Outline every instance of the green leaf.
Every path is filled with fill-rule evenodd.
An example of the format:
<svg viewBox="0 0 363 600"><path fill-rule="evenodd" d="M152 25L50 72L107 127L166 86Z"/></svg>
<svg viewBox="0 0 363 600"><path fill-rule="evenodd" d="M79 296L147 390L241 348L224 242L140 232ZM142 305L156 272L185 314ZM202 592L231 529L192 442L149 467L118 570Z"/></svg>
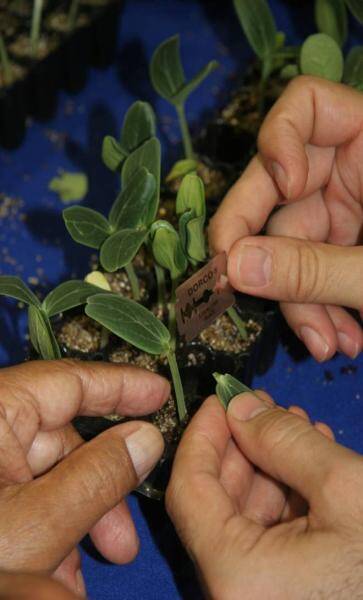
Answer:
<svg viewBox="0 0 363 600"><path fill-rule="evenodd" d="M309 36L304 43L301 50L300 61L300 67L303 74L317 76L333 81L338 82L342 80L344 61L343 56L340 48L336 42L330 37L324 33L320 33Z"/></svg>
<svg viewBox="0 0 363 600"><path fill-rule="evenodd" d="M148 234L147 229L140 230L130 229L124 229L112 234L104 243L101 248L100 257L100 261L103 268L109 272L113 272L120 268L124 267L131 262L137 253Z"/></svg>
<svg viewBox="0 0 363 600"><path fill-rule="evenodd" d="M128 110L125 116L122 128L121 137L121 145L129 154L136 149L147 140L155 136L156 132L155 115L151 106L146 102L136 101Z"/></svg>
<svg viewBox="0 0 363 600"><path fill-rule="evenodd" d="M285 33L281 31L277 31L275 41L275 48L278 50L282 50L285 45L286 39L286 35Z"/></svg>
<svg viewBox="0 0 363 600"><path fill-rule="evenodd" d="M360 23L363 24L363 5L362 0L345 0L347 5L351 12Z"/></svg>
<svg viewBox="0 0 363 600"><path fill-rule="evenodd" d="M82 280L73 280L62 283L49 293L43 302L42 307L46 314L50 317L80 305L86 303L88 297L96 293L101 292L99 288Z"/></svg>
<svg viewBox="0 0 363 600"><path fill-rule="evenodd" d="M216 60L212 60L199 71L190 81L186 83L183 87L171 100L174 105L179 105L185 102L189 96L208 76L210 74L220 65Z"/></svg>
<svg viewBox="0 0 363 600"><path fill-rule="evenodd" d="M103 141L102 150L102 159L107 168L113 171L117 171L121 169L122 164L127 156L128 154L121 146L117 140L111 136L106 136Z"/></svg>
<svg viewBox="0 0 363 600"><path fill-rule="evenodd" d="M111 209L109 216L109 222L114 229L136 228L141 223L145 222L145 216L148 212L150 205L155 195L156 189L156 183L154 175L148 172L144 166L135 171L133 175L117 198Z"/></svg>
<svg viewBox="0 0 363 600"><path fill-rule="evenodd" d="M58 177L56 177L51 180L48 187L51 191L56 192L64 203L83 200L88 192L88 179L86 174L82 173L76 173L64 172Z"/></svg>
<svg viewBox="0 0 363 600"><path fill-rule="evenodd" d="M160 320L156 317L146 308L132 300L111 294L99 294L89 298L85 311L87 315L95 320L117 336L141 350L153 354L161 354L168 353L170 349L170 335L167 329Z"/></svg>
<svg viewBox="0 0 363 600"><path fill-rule="evenodd" d="M180 55L180 44L179 35L175 35L162 42L156 49L152 57L150 68L150 75L152 83L156 91L164 98L175 105L183 103L190 94L218 65L217 61L212 61L204 67L188 82L186 82Z"/></svg>
<svg viewBox="0 0 363 600"><path fill-rule="evenodd" d="M355 87L358 87L363 84L363 46L357 46L352 48L347 57L345 63L343 80L346 83Z"/></svg>
<svg viewBox="0 0 363 600"><path fill-rule="evenodd" d="M334 39L338 45L342 47L345 43L347 38L348 28L347 11L343 0L316 0L315 5L315 18L318 30L322 33L325 33Z"/></svg>
<svg viewBox="0 0 363 600"><path fill-rule="evenodd" d="M156 185L155 192L150 201L149 208L147 211L145 219L145 224L148 225L154 221L158 210L160 187L160 166L161 156L160 143L158 139L154 137L146 141L127 158L122 169L122 187L126 186L135 173L140 167L144 167L155 177Z"/></svg>
<svg viewBox="0 0 363 600"><path fill-rule="evenodd" d="M78 206L66 208L63 212L63 216L67 230L75 241L89 247L99 249L106 238L110 235L111 231L110 225L105 217L92 209Z"/></svg>
<svg viewBox="0 0 363 600"><path fill-rule="evenodd" d="M204 231L204 217L196 217L189 220L187 224L187 232L188 236L187 245L187 254L189 258L197 263L205 260L206 256L206 249Z"/></svg>
<svg viewBox="0 0 363 600"><path fill-rule="evenodd" d="M15 276L0 276L0 295L8 296L16 299L27 304L39 307L41 306L40 302L33 292L27 287L19 277Z"/></svg>
<svg viewBox="0 0 363 600"><path fill-rule="evenodd" d="M242 28L252 48L256 54L263 62L270 61L276 48L277 36L277 31L274 19L266 0L233 0L235 9L237 13Z"/></svg>
<svg viewBox="0 0 363 600"><path fill-rule="evenodd" d="M157 47L153 54L150 67L150 76L154 88L161 96L169 101L181 90L185 83L185 77L180 55L180 44L179 35L174 35L163 42Z"/></svg>
<svg viewBox="0 0 363 600"><path fill-rule="evenodd" d="M29 333L31 341L34 347L44 360L52 360L61 358L61 353L57 342L51 327L49 319L45 313L40 309L39 309L34 306L29 306L28 312L29 324Z"/></svg>
<svg viewBox="0 0 363 600"><path fill-rule="evenodd" d="M203 181L196 175L192 174L188 174L183 179L177 194L176 205L176 213L179 215L187 211L192 210L195 212L195 216L201 216L205 217L206 211L204 187Z"/></svg>
<svg viewBox="0 0 363 600"><path fill-rule="evenodd" d="M160 219L153 224L150 231L152 243L152 248L155 260L161 266L169 270L172 280L183 274L187 268L188 264L187 259L184 253L180 238L177 232L169 222Z"/></svg>
<svg viewBox="0 0 363 600"><path fill-rule="evenodd" d="M191 159L183 159L176 162L167 176L166 175L165 181L168 183L176 179L177 179L197 170L198 164L197 160Z"/></svg>
<svg viewBox="0 0 363 600"><path fill-rule="evenodd" d="M217 382L216 389L216 393L220 401L225 409L227 410L229 404L232 399L237 395L245 392L249 392L253 393L251 389L246 386L238 380L232 376L228 374L223 375L218 373L214 373L213 376Z"/></svg>

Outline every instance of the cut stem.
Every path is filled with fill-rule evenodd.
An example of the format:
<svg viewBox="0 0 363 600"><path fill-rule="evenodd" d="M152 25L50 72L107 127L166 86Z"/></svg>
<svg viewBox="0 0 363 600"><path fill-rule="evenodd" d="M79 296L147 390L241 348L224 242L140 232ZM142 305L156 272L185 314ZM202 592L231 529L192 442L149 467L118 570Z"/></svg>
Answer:
<svg viewBox="0 0 363 600"><path fill-rule="evenodd" d="M227 311L228 316L229 316L232 321L236 326L242 339L246 341L248 337L248 336L245 323L243 321L234 307L230 307Z"/></svg>
<svg viewBox="0 0 363 600"><path fill-rule="evenodd" d="M69 31L73 31L76 25L76 22L78 14L79 4L79 0L72 0L68 16L68 27Z"/></svg>
<svg viewBox="0 0 363 600"><path fill-rule="evenodd" d="M165 273L164 269L159 265L156 262L154 266L157 284L158 300L158 305L162 308L166 307L166 292Z"/></svg>
<svg viewBox="0 0 363 600"><path fill-rule="evenodd" d="M132 263L131 262L125 266L125 268L131 287L133 298L136 301L140 301L141 297L141 293L139 283L139 281Z"/></svg>
<svg viewBox="0 0 363 600"><path fill-rule="evenodd" d="M43 0L34 0L32 17L30 37L32 52L33 57L36 57L38 51L38 47L39 43L41 22L43 6Z"/></svg>
<svg viewBox="0 0 363 600"><path fill-rule="evenodd" d="M3 73L3 77L5 85L10 85L13 79L12 74L9 58L6 48L4 40L2 35L0 33L0 62Z"/></svg>
<svg viewBox="0 0 363 600"><path fill-rule="evenodd" d="M187 415L187 411L185 401L184 392L182 384L179 370L175 354L172 350L167 356L168 361L172 377L175 395L179 422L183 423Z"/></svg>
<svg viewBox="0 0 363 600"><path fill-rule="evenodd" d="M194 155L190 133L188 123L185 114L184 102L183 104L176 105L176 109L179 121L183 143L184 149L185 157L189 159L194 159Z"/></svg>

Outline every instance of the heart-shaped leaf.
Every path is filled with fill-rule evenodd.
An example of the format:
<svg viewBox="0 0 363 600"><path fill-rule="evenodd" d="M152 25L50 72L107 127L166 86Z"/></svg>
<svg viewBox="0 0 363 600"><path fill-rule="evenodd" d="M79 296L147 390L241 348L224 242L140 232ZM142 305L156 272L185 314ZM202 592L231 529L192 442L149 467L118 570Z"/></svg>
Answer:
<svg viewBox="0 0 363 600"><path fill-rule="evenodd" d="M343 78L344 82L355 87L358 87L363 84L363 46L357 46L352 48L347 57L345 63L344 70L344 74Z"/></svg>
<svg viewBox="0 0 363 600"><path fill-rule="evenodd" d="M78 206L66 208L63 212L63 216L67 230L75 241L89 247L98 249L104 241L111 233L111 229L110 225L105 217L92 209Z"/></svg>
<svg viewBox="0 0 363 600"><path fill-rule="evenodd" d="M348 7L357 20L362 24L363 24L363 5L362 0L345 0Z"/></svg>
<svg viewBox="0 0 363 600"><path fill-rule="evenodd" d="M148 140L133 152L125 161L122 171L122 187L126 186L135 173L140 167L144 167L155 177L156 187L155 192L150 201L148 210L146 212L144 224L149 226L155 219L158 210L160 187L160 166L161 156L160 143L158 139L154 137Z"/></svg>
<svg viewBox="0 0 363 600"><path fill-rule="evenodd" d="M218 373L214 373L213 376L217 382L216 389L216 394L226 411L231 400L237 395L245 392L249 392L253 393L251 389L246 386L238 380L232 376L228 374L223 375Z"/></svg>
<svg viewBox="0 0 363 600"><path fill-rule="evenodd" d="M300 61L300 66L302 74L317 76L333 81L338 82L342 80L344 62L343 55L339 46L331 37L323 33L320 33L309 36L304 43L301 50Z"/></svg>
<svg viewBox="0 0 363 600"><path fill-rule="evenodd" d="M170 336L169 332L162 322L147 309L136 302L123 297L110 294L99 294L89 298L85 311L87 315L99 323L117 336L141 350L153 354L161 354L168 353L170 349Z"/></svg>
<svg viewBox="0 0 363 600"><path fill-rule="evenodd" d="M128 110L125 116L122 128L121 137L121 146L130 154L147 140L155 136L156 131L155 116L153 109L148 102L136 101Z"/></svg>
<svg viewBox="0 0 363 600"><path fill-rule="evenodd" d="M347 38L348 27L347 12L344 0L316 0L315 5L315 18L318 30L322 33L326 34L333 38L339 46L343 46Z"/></svg>
<svg viewBox="0 0 363 600"><path fill-rule="evenodd" d="M239 19L240 23L249 43L256 54L262 61L271 60L277 44L277 31L274 19L266 0L233 0L235 9Z"/></svg>
<svg viewBox="0 0 363 600"><path fill-rule="evenodd" d="M123 162L128 155L127 151L123 148L117 140L111 136L106 136L103 141L102 150L102 159L104 163L110 170L115 171L119 171L121 168Z"/></svg>
<svg viewBox="0 0 363 600"><path fill-rule="evenodd" d="M48 317L43 310L31 305L28 310L29 328L29 333L32 344L36 350L44 360L53 360L61 358L61 353L57 342L51 327L51 325Z"/></svg>
<svg viewBox="0 0 363 600"><path fill-rule="evenodd" d="M204 185L201 179L196 174L188 174L183 179L177 194L176 205L176 213L179 215L187 211L193 210L196 216L200 217L201 216L205 217L206 211Z"/></svg>
<svg viewBox="0 0 363 600"><path fill-rule="evenodd" d="M0 276L0 295L8 296L16 299L27 304L38 307L42 306L40 302L30 289L26 286L20 278L16 276Z"/></svg>
<svg viewBox="0 0 363 600"><path fill-rule="evenodd" d="M154 223L150 231L152 243L152 248L155 259L160 266L169 270L172 279L175 279L184 273L187 268L188 263L182 247L181 241L177 232L171 224L167 221L159 220Z"/></svg>
<svg viewBox="0 0 363 600"><path fill-rule="evenodd" d="M157 47L152 58L150 68L150 75L152 83L156 91L164 98L175 105L179 105L183 103L194 89L219 65L216 61L212 61L204 67L188 82L186 82L180 55L180 44L179 35L174 35L166 40Z"/></svg>
<svg viewBox="0 0 363 600"><path fill-rule="evenodd" d="M100 257L100 261L103 268L109 272L113 272L125 266L131 262L135 256L148 235L148 231L145 228L141 230L129 229L121 230L111 235L104 243L101 248Z"/></svg>
<svg viewBox="0 0 363 600"><path fill-rule="evenodd" d="M144 223L145 216L155 195L156 189L156 183L154 175L148 172L144 166L135 171L133 175L117 198L111 209L109 216L109 222L114 229L136 228L140 223Z"/></svg>
<svg viewBox="0 0 363 600"><path fill-rule="evenodd" d="M86 303L88 297L96 293L101 292L99 288L82 280L73 280L62 283L49 293L43 302L42 308L49 317L51 317L75 307Z"/></svg>

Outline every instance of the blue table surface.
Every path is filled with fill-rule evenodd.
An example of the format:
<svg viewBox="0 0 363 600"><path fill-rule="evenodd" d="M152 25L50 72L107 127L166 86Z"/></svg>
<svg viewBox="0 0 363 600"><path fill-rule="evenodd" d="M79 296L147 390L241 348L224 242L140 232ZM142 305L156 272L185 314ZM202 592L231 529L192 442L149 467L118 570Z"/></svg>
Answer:
<svg viewBox="0 0 363 600"><path fill-rule="evenodd" d="M103 71L91 70L86 88L75 96L60 94L57 115L47 124L29 123L25 144L15 152L0 151L0 263L0 274L18 274L31 283L37 283L46 291L66 278L83 276L88 268L91 252L75 244L65 231L60 215L63 206L57 196L47 190L48 181L61 169L87 172L91 187L83 204L102 210L109 207L117 191L117 177L107 171L100 161L101 142L105 134L118 134L125 109L137 98L150 100L159 115L159 131L164 151L164 171L178 154L179 134L173 110L153 92L148 79L147 65L153 50L160 41L177 32L181 34L182 54L187 74L192 74L209 60L216 57L221 66L190 98L187 108L193 127L202 122L224 101L237 78L245 69L251 55L232 10L232 2L185 0L127 0L120 24L118 56L115 65ZM162 507L132 495L128 500L142 542L139 555L131 565L115 566L102 562L86 539L82 547L83 567L90 599L168 599L201 597L196 580ZM353 362L340 355L323 365L306 356L301 358L301 346L281 327L281 338L273 365L266 374L255 378L254 385L266 389L283 405L298 404L307 409L313 420L323 420L332 427L339 442L362 453L363 393L361 383L363 355ZM10 301L2 300L0 326L0 364L9 365L22 361L26 351L26 316ZM270 1L279 27L287 33L289 42L300 42L313 28L311 2L290 4L281 0ZM350 42L362 42L362 29L352 22ZM15 201L15 210L8 210L8 197Z"/></svg>

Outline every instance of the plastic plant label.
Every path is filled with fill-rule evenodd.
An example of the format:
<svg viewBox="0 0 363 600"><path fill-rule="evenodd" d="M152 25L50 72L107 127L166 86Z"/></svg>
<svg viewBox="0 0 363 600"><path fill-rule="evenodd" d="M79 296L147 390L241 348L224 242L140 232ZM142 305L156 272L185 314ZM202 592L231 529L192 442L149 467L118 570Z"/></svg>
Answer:
<svg viewBox="0 0 363 600"><path fill-rule="evenodd" d="M176 293L176 316L179 333L182 338L188 342L192 341L198 334L210 325L229 308L235 303L235 298L226 276L227 270L227 258L225 252L216 256L201 269L177 288Z"/></svg>

